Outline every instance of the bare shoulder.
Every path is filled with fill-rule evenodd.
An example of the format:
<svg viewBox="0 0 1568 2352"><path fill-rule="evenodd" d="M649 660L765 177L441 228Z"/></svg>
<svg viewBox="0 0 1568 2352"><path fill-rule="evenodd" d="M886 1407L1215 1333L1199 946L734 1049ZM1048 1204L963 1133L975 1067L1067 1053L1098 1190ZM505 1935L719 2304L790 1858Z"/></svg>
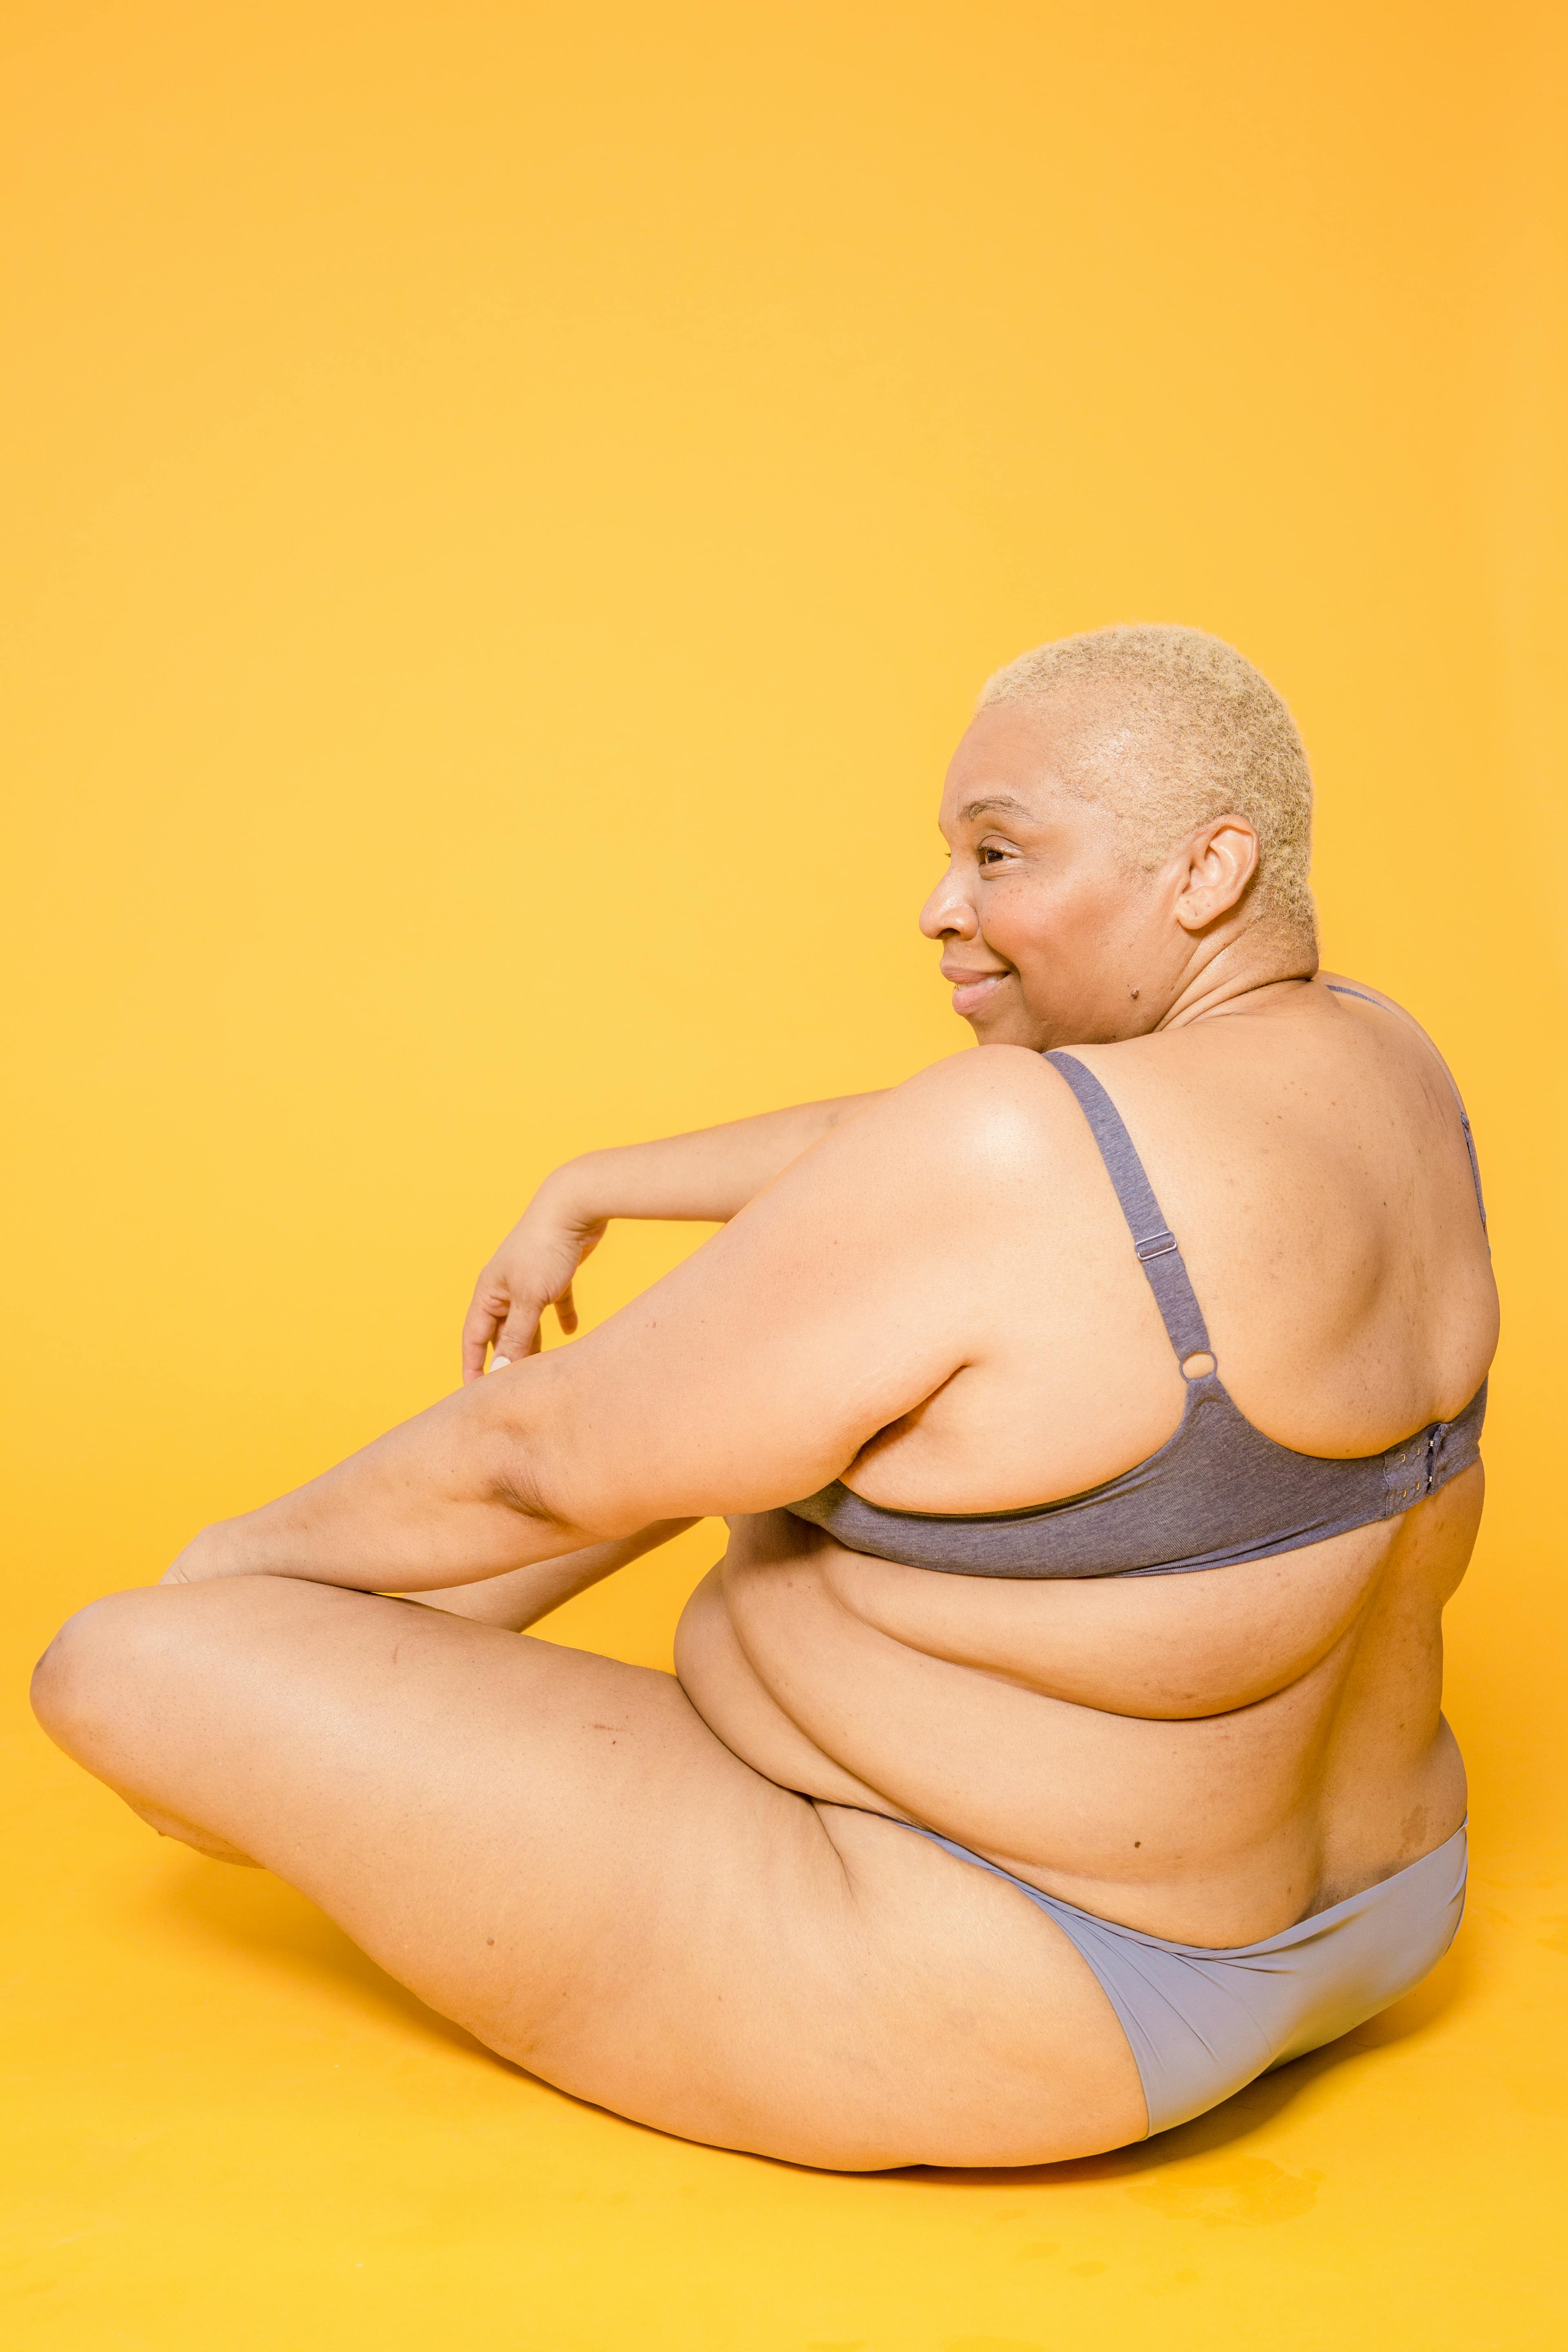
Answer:
<svg viewBox="0 0 1568 2352"><path fill-rule="evenodd" d="M1387 992L1366 980L1341 972L1321 970L1314 977L1314 985L1336 994L1372 1003L1395 1014L1418 1028L1414 1017Z"/></svg>
<svg viewBox="0 0 1568 2352"><path fill-rule="evenodd" d="M1407 1008L1372 982L1336 972L1319 972L1314 985L1333 1000L1337 1010L1353 1020L1370 1007L1373 1013L1391 1016L1393 1034L1404 1034L1413 1045L1422 1048L1437 1063L1452 1085L1453 1081L1445 1057L1433 1036ZM1390 1034L1390 1024L1380 1024L1385 1034Z"/></svg>
<svg viewBox="0 0 1568 2352"><path fill-rule="evenodd" d="M958 1053L913 1074L884 1099L908 1119L948 1123L960 1119L973 1135L992 1137L1002 1145L1024 1128L1034 1137L1058 1120L1063 1098L1062 1089L1041 1053L1022 1045L986 1043Z"/></svg>
<svg viewBox="0 0 1568 2352"><path fill-rule="evenodd" d="M938 1188L955 1181L971 1191L1017 1168L1038 1171L1043 1155L1053 1157L1074 1118L1070 1098L1036 1051L1011 1045L981 1045L928 1066L872 1101L854 1119L829 1132L796 1167L816 1163L826 1175L830 1169L896 1164L906 1182L921 1175Z"/></svg>
<svg viewBox="0 0 1568 2352"><path fill-rule="evenodd" d="M1367 1007L1390 1015L1415 1038L1421 1039L1435 1054L1438 1050L1429 1034L1411 1013L1386 992L1369 982L1345 974L1321 971L1315 977L1310 993L1323 992L1336 1001L1335 1009L1354 1017L1358 1008Z"/></svg>

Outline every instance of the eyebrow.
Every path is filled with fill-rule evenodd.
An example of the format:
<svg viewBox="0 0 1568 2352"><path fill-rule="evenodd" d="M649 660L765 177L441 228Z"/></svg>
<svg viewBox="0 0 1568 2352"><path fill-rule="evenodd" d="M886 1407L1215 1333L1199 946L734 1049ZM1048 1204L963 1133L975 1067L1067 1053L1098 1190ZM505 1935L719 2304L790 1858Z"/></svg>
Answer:
<svg viewBox="0 0 1568 2352"><path fill-rule="evenodd" d="M1034 814L1025 803L1011 795L996 795L977 799L966 804L959 813L961 822L967 822L984 813L993 811L1005 812L1029 817Z"/></svg>

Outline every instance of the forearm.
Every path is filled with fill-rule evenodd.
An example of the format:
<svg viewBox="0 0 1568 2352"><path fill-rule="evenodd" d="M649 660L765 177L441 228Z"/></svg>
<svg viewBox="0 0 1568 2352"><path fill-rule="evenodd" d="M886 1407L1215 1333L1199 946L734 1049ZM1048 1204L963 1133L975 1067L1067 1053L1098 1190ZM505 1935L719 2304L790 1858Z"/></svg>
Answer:
<svg viewBox="0 0 1568 2352"><path fill-rule="evenodd" d="M876 1097L861 1095L799 1106L671 1139L586 1153L552 1173L480 1274L463 1326L462 1360L465 1383L479 1380L493 1346L495 1362L512 1363L538 1352L542 1315L553 1305L564 1334L578 1327L573 1284L579 1267L614 1219L726 1223L822 1138Z"/></svg>
<svg viewBox="0 0 1568 2352"><path fill-rule="evenodd" d="M524 1630L559 1606L696 1524L693 1519L672 1519L657 1523L626 1538L597 1544L557 1558L506 1571L489 1579L409 1594L423 1604L517 1633Z"/></svg>
<svg viewBox="0 0 1568 2352"><path fill-rule="evenodd" d="M877 1097L868 1093L796 1106L723 1125L658 1140L587 1153L563 1166L549 1181L584 1224L616 1218L725 1223L822 1136Z"/></svg>

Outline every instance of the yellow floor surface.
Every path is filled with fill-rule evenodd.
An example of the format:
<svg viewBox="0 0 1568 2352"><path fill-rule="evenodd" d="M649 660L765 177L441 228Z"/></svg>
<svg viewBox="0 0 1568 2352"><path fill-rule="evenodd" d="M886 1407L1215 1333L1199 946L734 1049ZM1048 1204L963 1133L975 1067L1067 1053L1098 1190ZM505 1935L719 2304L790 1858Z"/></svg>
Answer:
<svg viewBox="0 0 1568 2352"><path fill-rule="evenodd" d="M1059 2347L1425 2347L1426 2352L1547 2352L1568 2338L1563 2189L1568 2178L1568 1869L1531 1816L1483 1802L1468 1912L1457 1946L1424 1987L1375 2022L1149 2147L1034 2172L838 2179L678 2143L571 2100L500 2063L389 1981L307 1902L267 1875L206 1863L153 1836L36 1738L21 1735L7 1759L8 1809L24 1832L7 1878L5 2188L9 2344L55 2352L283 2352L292 2347L498 2352L1053 2352ZM554 1622L579 1642L655 1664L678 1591L704 1557L703 1529L626 1596L588 1595Z"/></svg>

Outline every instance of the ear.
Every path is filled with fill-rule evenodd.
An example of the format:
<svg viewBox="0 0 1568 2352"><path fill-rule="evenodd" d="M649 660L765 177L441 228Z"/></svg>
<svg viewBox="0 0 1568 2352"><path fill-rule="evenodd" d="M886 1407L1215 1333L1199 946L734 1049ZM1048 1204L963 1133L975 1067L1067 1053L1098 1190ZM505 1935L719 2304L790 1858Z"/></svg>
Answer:
<svg viewBox="0 0 1568 2352"><path fill-rule="evenodd" d="M1178 890L1173 908L1177 921L1188 931L1201 930L1232 909L1240 899L1258 864L1259 850L1257 834L1247 818L1232 812L1215 818L1190 835L1176 855Z"/></svg>

